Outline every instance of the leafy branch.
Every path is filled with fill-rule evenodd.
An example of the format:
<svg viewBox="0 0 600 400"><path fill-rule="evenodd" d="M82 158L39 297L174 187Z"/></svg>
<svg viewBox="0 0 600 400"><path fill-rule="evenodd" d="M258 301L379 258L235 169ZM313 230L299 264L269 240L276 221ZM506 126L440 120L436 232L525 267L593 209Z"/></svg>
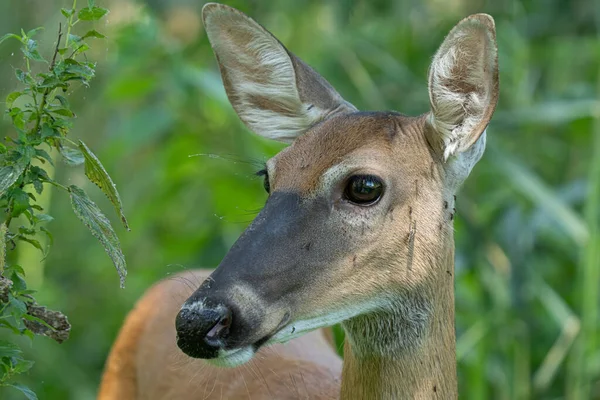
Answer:
<svg viewBox="0 0 600 400"><path fill-rule="evenodd" d="M68 338L70 326L66 317L60 312L52 311L38 305L33 297L34 291L27 289L24 270L20 265L8 265L6 254L21 242L26 242L46 254L47 249L39 242L38 235L46 235L52 242L52 235L45 225L53 219L38 203L37 198L50 185L68 193L75 214L101 243L117 269L123 287L126 274L126 264L118 238L110 222L82 188L72 185L67 186L54 180L43 167L48 164L55 165L52 153L55 149L66 164L73 166L84 165L84 171L89 180L102 190L114 206L125 228L129 228L116 186L97 157L83 141L76 143L68 138L75 116L67 99L64 95L73 84L88 85L95 75L96 64L87 60L86 53L90 48L88 41L92 39L105 39L104 35L92 28L80 36L74 34L74 27L81 22L99 21L108 13L107 9L96 6L95 0L88 0L87 7L77 10L77 0L74 1L71 9L60 9L66 20L66 35L63 31L63 23L59 24L56 42L49 62L40 53L35 37L43 28L38 28L19 34L9 33L0 38L0 44L8 39L19 40L24 57L25 69L15 69L16 76L22 87L6 96L6 114L11 119L15 133L14 137L6 137L0 145L0 208L5 211L4 221L0 220L0 328L9 329L13 334L32 338L36 334L51 337L60 343ZM24 386L11 383L14 377L29 370L34 362L24 359L21 349L11 342L0 341L0 386L10 386L19 390L28 398L36 398L34 393ZM47 63L48 69L36 73L34 66ZM16 220L22 225L16 228L12 226Z"/></svg>

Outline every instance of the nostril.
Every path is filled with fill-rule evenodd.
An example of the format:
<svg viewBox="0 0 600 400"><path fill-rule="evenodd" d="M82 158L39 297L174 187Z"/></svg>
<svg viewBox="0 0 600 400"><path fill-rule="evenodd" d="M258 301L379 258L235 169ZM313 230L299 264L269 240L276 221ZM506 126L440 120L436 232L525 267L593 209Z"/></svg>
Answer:
<svg viewBox="0 0 600 400"><path fill-rule="evenodd" d="M213 327L209 331L206 335L206 339L211 340L219 339L224 337L229 333L229 329L232 323L232 315L230 309L224 309L222 315Z"/></svg>

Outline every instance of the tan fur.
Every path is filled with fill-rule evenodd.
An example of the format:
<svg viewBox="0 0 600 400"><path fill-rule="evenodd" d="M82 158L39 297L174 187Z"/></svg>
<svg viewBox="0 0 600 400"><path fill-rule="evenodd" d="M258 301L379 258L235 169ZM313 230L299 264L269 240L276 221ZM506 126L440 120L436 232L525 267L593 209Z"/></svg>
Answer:
<svg viewBox="0 0 600 400"><path fill-rule="evenodd" d="M339 360L319 330L308 333L284 346L277 344L260 350L247 366L221 371L200 360L189 360L176 348L174 318L184 299L181 281L165 281L150 291L128 319L108 361L100 399L118 399L121 393L134 394L132 398L151 399L226 398L333 398L339 393L342 399L448 399L457 397L454 319L454 241L453 237L454 195L485 149L485 132L498 98L497 54L493 19L481 13L462 20L450 33L432 61L429 84L432 111L415 118L393 112L357 113L326 81L296 57L262 27L238 11L222 5L206 5L204 19L230 101L242 120L259 135L294 142L266 163L272 193L297 195L302 207L313 206L321 212L316 229L331 233L312 245L310 232L301 232L295 237L282 237L281 241L307 250L318 246L320 254L332 255L325 265L304 265L297 258L289 265L310 268L310 285L297 285L293 308L288 305L290 293L265 301L254 294L251 281L244 283L244 298L249 298L268 315L251 334L274 332L267 344L277 343L311 330L342 322L347 335L341 387L339 392ZM358 174L376 175L384 182L385 192L378 202L367 207L350 204L342 195L349 177ZM290 321L277 331L284 311L289 313ZM277 285L277 274L271 273L269 282ZM243 261L227 267L244 268ZM288 385L278 381L289 374ZM245 306L229 293L239 308ZM196 278L195 288L203 277Z"/></svg>

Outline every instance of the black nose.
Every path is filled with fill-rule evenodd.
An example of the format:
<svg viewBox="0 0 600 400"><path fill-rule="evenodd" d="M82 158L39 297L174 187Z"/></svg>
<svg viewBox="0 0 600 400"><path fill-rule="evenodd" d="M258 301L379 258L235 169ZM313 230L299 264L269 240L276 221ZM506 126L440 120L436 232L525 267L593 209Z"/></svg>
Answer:
<svg viewBox="0 0 600 400"><path fill-rule="evenodd" d="M228 307L221 305L213 308L209 307L184 307L178 314L176 318L177 344L183 352L192 357L206 359L214 358L218 356L218 350L224 347L224 339L228 336L232 320L232 314Z"/></svg>

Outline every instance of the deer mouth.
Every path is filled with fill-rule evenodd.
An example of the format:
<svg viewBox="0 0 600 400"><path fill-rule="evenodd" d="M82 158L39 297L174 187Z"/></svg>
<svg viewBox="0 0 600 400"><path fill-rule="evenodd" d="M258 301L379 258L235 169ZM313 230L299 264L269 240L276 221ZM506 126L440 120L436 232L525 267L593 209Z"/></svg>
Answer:
<svg viewBox="0 0 600 400"><path fill-rule="evenodd" d="M228 368L235 367L249 362L262 346L274 343L271 339L283 331L287 332L290 328L286 326L290 320L290 314L286 313L277 328L271 333L266 335L252 344L232 349L223 349L219 350L217 357L206 359L206 361L213 365Z"/></svg>

